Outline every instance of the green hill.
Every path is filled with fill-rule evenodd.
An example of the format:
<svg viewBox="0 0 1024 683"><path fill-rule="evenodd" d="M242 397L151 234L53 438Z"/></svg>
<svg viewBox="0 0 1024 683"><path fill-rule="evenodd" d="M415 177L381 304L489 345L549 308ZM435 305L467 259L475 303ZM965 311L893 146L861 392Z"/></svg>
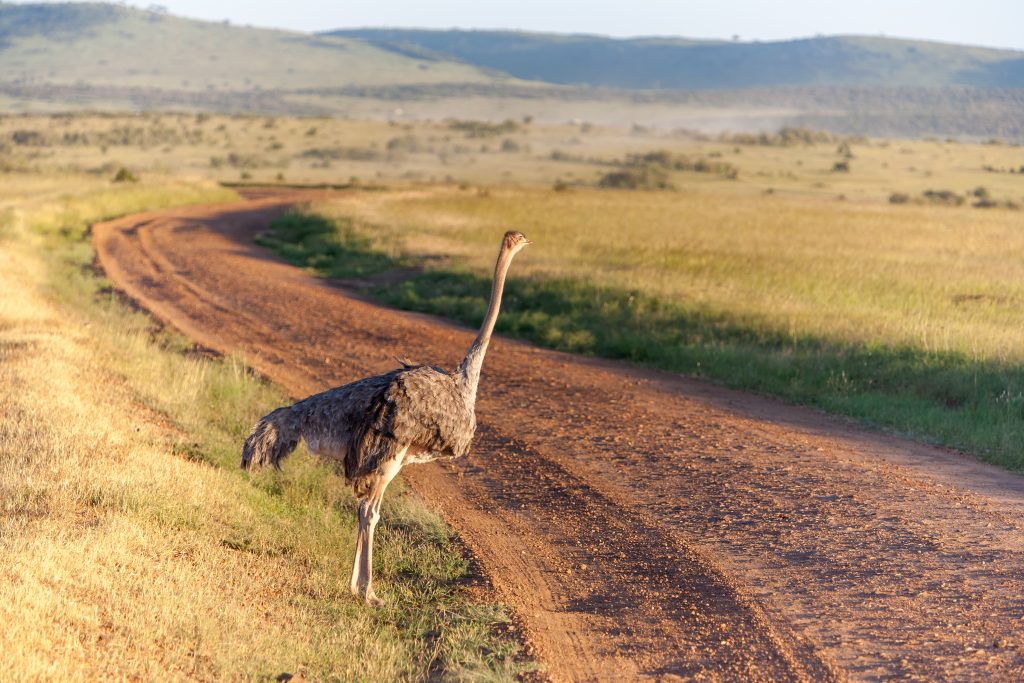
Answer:
<svg viewBox="0 0 1024 683"><path fill-rule="evenodd" d="M733 42L659 38L618 39L587 35L564 35L500 31L443 31L388 29L333 30L329 35L359 39L397 54L459 60L472 65L497 70L521 78L568 85L586 85L630 89L730 89L808 86L949 86L1024 87L1024 52L877 37L847 36L824 37L778 42Z"/></svg>
<svg viewBox="0 0 1024 683"><path fill-rule="evenodd" d="M74 86L140 88L195 92L315 88L363 85L462 83L490 83L496 79L471 66L446 61L416 59L373 46L364 41L276 30L259 29L185 19L161 13L105 4L67 4L0 4L0 83L25 87Z"/></svg>

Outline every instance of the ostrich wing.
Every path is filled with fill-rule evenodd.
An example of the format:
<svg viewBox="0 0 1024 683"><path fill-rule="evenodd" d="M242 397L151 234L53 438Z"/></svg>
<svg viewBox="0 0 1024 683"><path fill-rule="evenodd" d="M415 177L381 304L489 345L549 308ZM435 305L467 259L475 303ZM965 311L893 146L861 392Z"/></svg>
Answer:
<svg viewBox="0 0 1024 683"><path fill-rule="evenodd" d="M438 456L463 456L468 452L476 426L473 406L468 404L457 377L432 366L420 366L397 372L387 391L387 423L393 436L399 441Z"/></svg>
<svg viewBox="0 0 1024 683"><path fill-rule="evenodd" d="M401 448L411 446L421 453L434 457L466 455L475 429L475 418L472 406L468 405L456 377L438 368L427 366L415 366L367 378L308 397L293 406L301 416L303 435L312 451L343 461L346 478L354 482L375 472L381 464L394 457Z"/></svg>

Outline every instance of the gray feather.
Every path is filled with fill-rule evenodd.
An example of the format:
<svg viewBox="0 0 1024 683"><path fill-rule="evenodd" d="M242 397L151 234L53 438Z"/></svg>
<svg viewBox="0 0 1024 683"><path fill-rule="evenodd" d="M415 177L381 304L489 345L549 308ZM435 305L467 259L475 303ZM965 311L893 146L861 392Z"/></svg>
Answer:
<svg viewBox="0 0 1024 683"><path fill-rule="evenodd" d="M242 466L263 465L279 466L279 462L296 447L299 436L304 439L312 451L341 462L346 476L360 496L365 487L362 480L373 475L382 462L394 457L402 447L409 446L428 454L427 459L464 456L469 451L476 425L474 410L460 377L436 367L423 365L395 370L325 391L274 411L257 422L244 447Z"/></svg>

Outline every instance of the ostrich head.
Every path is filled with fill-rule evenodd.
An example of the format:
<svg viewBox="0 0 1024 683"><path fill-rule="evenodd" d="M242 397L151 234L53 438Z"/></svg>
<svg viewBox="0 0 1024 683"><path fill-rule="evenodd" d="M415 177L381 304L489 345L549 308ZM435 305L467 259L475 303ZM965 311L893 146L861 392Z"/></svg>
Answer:
<svg viewBox="0 0 1024 683"><path fill-rule="evenodd" d="M509 231L505 233L502 246L503 250L510 251L513 255L526 246L533 243L520 232L516 231Z"/></svg>

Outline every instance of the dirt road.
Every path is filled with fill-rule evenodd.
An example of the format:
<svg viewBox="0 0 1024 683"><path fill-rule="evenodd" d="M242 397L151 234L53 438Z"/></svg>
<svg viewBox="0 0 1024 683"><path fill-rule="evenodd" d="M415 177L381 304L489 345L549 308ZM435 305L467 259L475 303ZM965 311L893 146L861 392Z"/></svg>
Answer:
<svg viewBox="0 0 1024 683"><path fill-rule="evenodd" d="M1024 479L956 454L860 430L838 419L669 374L543 350L500 338L490 348L481 383L474 455L451 464L410 467L402 474L446 515L481 562L503 600L519 612L535 650L554 680L698 679L703 680L1021 680L1024 676ZM223 351L242 351L253 365L298 396L394 367L393 354L452 367L459 362L475 333L436 319L375 306L283 264L252 244L252 236L298 195L266 195L238 203L158 211L95 226L94 239L101 264L118 288L202 344Z"/></svg>

